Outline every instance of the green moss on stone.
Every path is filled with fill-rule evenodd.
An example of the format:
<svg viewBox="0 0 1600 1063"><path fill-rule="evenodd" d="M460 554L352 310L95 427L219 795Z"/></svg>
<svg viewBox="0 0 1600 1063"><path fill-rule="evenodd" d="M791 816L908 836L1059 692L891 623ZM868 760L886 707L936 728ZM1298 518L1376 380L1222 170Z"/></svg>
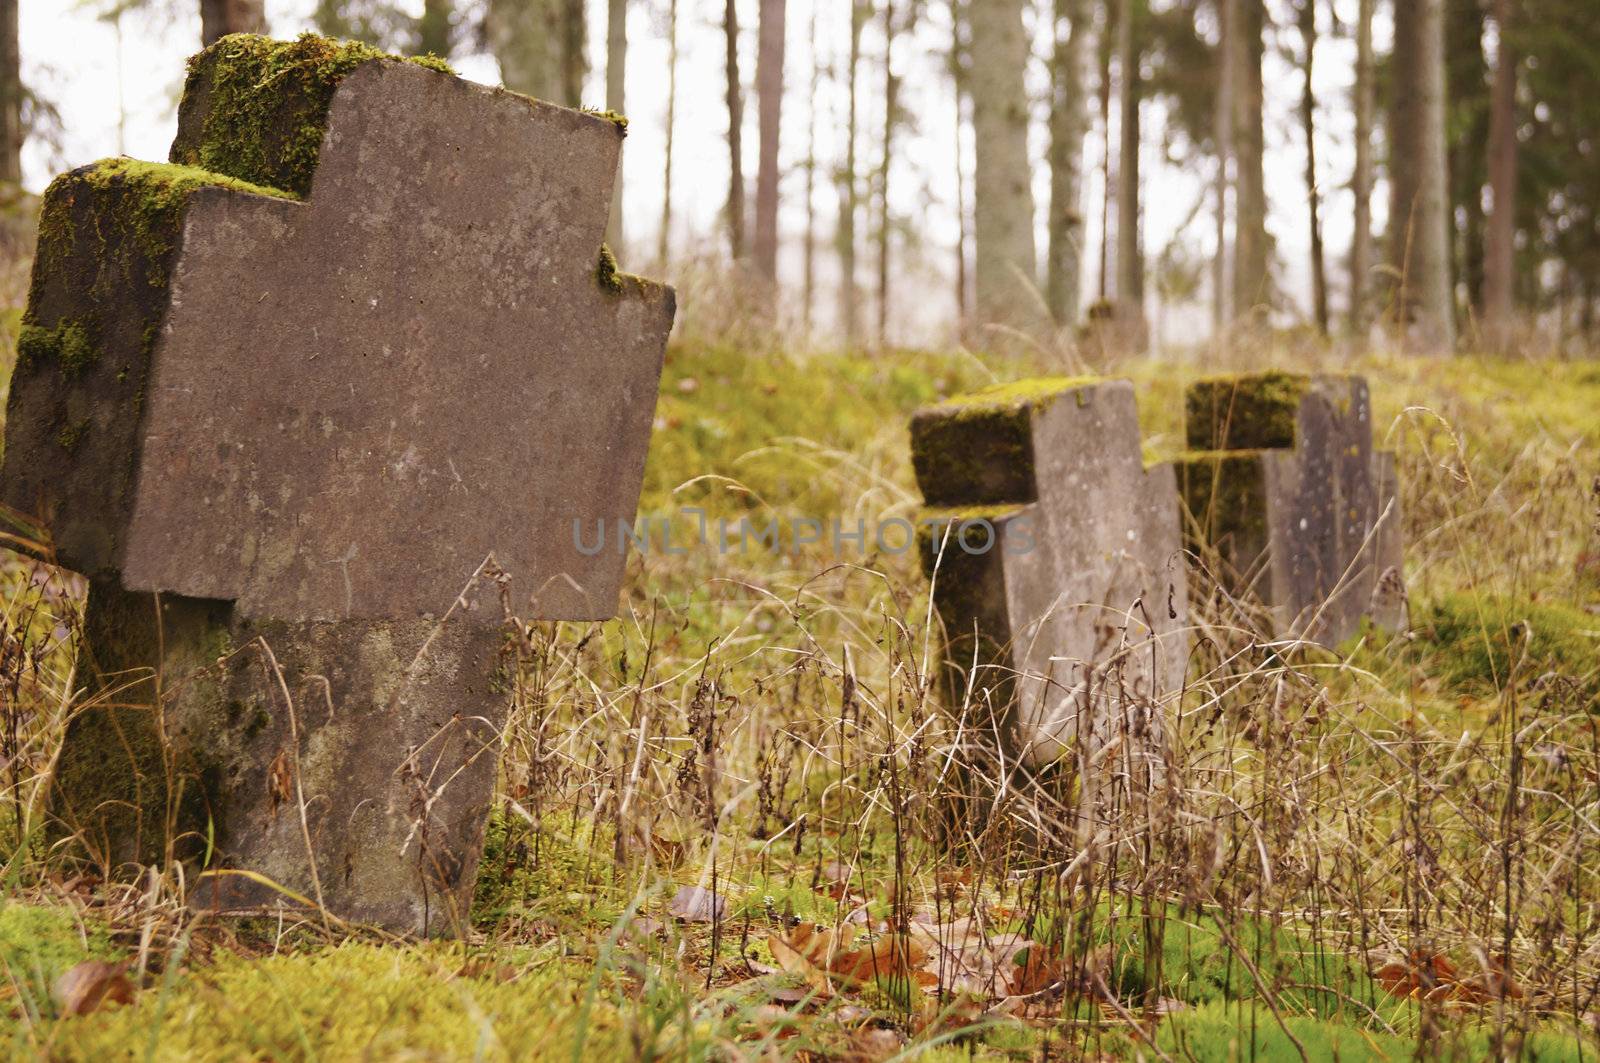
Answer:
<svg viewBox="0 0 1600 1063"><path fill-rule="evenodd" d="M1044 377L999 384L969 394L959 395L917 412L912 418L911 455L917 479L927 503L934 507L1032 502L1036 499L1032 429L1033 412L1066 394L1100 382L1092 377Z"/></svg>
<svg viewBox="0 0 1600 1063"><path fill-rule="evenodd" d="M58 365L63 376L70 381L96 362L98 351L88 325L82 321L68 320L50 328L30 323L23 325L19 334L17 367L19 372L51 364Z"/></svg>
<svg viewBox="0 0 1600 1063"><path fill-rule="evenodd" d="M459 73L449 63L446 59L430 52L426 55L407 57L402 60L427 69L456 77Z"/></svg>
<svg viewBox="0 0 1600 1063"><path fill-rule="evenodd" d="M933 598L946 638L945 652L944 697L946 705L962 705L968 689L968 671L975 665L978 670L974 701L1008 711L1015 693L1009 651L1012 642L1005 596L1005 581L1001 547L989 540L979 521L993 525L1023 510L1021 505L979 505L926 508L917 522L917 549L924 572L933 582ZM962 524L967 526L966 549L958 538Z"/></svg>
<svg viewBox="0 0 1600 1063"><path fill-rule="evenodd" d="M613 124L618 130L620 135L626 137L629 121L626 116L613 110L584 107L582 112L603 119Z"/></svg>
<svg viewBox="0 0 1600 1063"><path fill-rule="evenodd" d="M1240 573L1251 571L1268 541L1264 455L1263 450L1236 450L1232 451L1189 451L1172 458L1185 511L1185 533L1191 547L1199 551L1215 550Z"/></svg>
<svg viewBox="0 0 1600 1063"><path fill-rule="evenodd" d="M196 166L256 184L279 189L301 198L309 194L334 94L343 79L364 63L407 61L359 42L343 42L308 33L289 43L247 34L226 36L191 59L180 116L180 129L172 150L172 162ZM449 75L455 72L435 55L408 61Z"/></svg>
<svg viewBox="0 0 1600 1063"><path fill-rule="evenodd" d="M619 294L624 290L617 261L609 246L602 244L599 255L596 273L597 282L602 290L614 294Z"/></svg>
<svg viewBox="0 0 1600 1063"><path fill-rule="evenodd" d="M82 418L63 427L57 437L58 444L67 451L75 450L80 441L90 428L91 422L89 418Z"/></svg>
<svg viewBox="0 0 1600 1063"><path fill-rule="evenodd" d="M1262 372L1210 377L1196 381L1187 388L1185 403L1187 443L1196 450L1235 450L1293 448L1297 439L1297 422L1300 403L1314 381L1309 375L1270 370Z"/></svg>
<svg viewBox="0 0 1600 1063"><path fill-rule="evenodd" d="M1103 382L1102 378L1087 376L1073 377L1040 377L996 384L967 394L953 396L930 408L934 410L958 411L971 416L984 416L985 411L1000 409L1012 410L1033 408L1053 400L1064 393Z"/></svg>
<svg viewBox="0 0 1600 1063"><path fill-rule="evenodd" d="M191 195L202 188L219 188L231 191L287 199L288 194L276 188L255 184L219 173L179 164L146 162L127 158L101 160L76 172L81 185L99 192L111 192L122 188L132 193L132 199L118 204L126 224L148 258L159 265L160 272L152 275L152 284L163 287L169 255L181 230L182 213Z"/></svg>

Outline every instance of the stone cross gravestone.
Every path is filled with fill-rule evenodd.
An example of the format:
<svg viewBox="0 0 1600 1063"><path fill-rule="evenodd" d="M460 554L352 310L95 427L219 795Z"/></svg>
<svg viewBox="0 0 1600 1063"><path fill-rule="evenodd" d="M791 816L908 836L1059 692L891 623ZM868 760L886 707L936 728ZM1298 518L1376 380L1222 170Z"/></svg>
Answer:
<svg viewBox="0 0 1600 1063"><path fill-rule="evenodd" d="M927 506L921 555L934 585L934 599L948 639L947 655L957 674L953 691L981 715L993 707L1008 753L1033 766L1080 752L1079 737L1096 744L1124 726L1138 738L1160 728L1159 702L1181 687L1187 654L1185 573L1174 473L1169 465L1144 466L1133 386L1128 381L1046 378L999 386L918 411L912 421L912 453L916 476Z"/></svg>
<svg viewBox="0 0 1600 1063"><path fill-rule="evenodd" d="M1267 606L1275 635L1333 646L1358 633L1366 619L1393 630L1405 626L1405 602L1398 488L1394 454L1373 448L1369 390L1365 380L1356 376L1294 374L1271 372L1204 379L1189 387L1186 397L1186 436L1191 449L1177 464L1194 544L1214 549L1224 583L1232 593L1253 595Z"/></svg>
<svg viewBox="0 0 1600 1063"><path fill-rule="evenodd" d="M170 165L114 159L62 175L49 187L8 417L0 501L46 520L60 561L91 578L85 631L99 698L70 726L61 757L54 807L92 852L112 863L160 859L167 839L210 866L196 903L237 911L308 899L343 917L431 933L461 923L470 900L510 693L501 652L506 611L531 619L601 619L614 615L624 561L619 552L580 553L572 522L631 518L636 505L673 300L671 289L619 273L601 245L623 133L621 123L469 83L433 67L308 35L289 43L236 35L192 59Z"/></svg>

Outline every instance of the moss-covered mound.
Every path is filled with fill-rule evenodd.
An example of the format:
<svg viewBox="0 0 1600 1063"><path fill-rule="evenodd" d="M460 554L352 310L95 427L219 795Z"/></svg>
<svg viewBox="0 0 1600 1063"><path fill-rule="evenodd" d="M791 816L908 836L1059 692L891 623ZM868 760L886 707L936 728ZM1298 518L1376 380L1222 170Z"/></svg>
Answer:
<svg viewBox="0 0 1600 1063"><path fill-rule="evenodd" d="M1452 689L1475 696L1489 696L1513 686L1520 690L1535 689L1572 704L1578 702L1592 711L1600 707L1600 617L1563 605L1484 593L1450 592L1417 607L1411 621L1419 639L1416 649L1426 670Z"/></svg>

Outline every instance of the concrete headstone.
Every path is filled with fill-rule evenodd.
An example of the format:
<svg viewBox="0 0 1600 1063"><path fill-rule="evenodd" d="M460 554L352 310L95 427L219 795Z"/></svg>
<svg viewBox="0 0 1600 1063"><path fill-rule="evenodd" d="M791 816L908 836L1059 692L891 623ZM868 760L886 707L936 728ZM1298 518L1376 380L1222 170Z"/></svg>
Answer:
<svg viewBox="0 0 1600 1063"><path fill-rule="evenodd" d="M960 679L955 690L982 714L985 704L1007 714L1000 721L1008 752L1035 766L1076 753L1126 726L1136 738L1160 727L1158 705L1182 685L1187 649L1186 580L1174 473L1170 465L1145 466L1133 386L1128 381L1048 378L1003 385L917 411L912 422L912 452L916 476L927 506L922 557L934 584L934 600L948 637L947 654Z"/></svg>
<svg viewBox="0 0 1600 1063"><path fill-rule="evenodd" d="M620 273L601 245L623 133L620 123L469 83L436 68L311 36L287 43L236 35L192 59L170 165L113 159L60 176L46 192L33 282L9 405L0 501L46 520L61 562L91 577L87 631L107 704L78 718L63 750L56 807L107 860L146 860L174 827L218 866L254 873L211 877L201 902L239 909L282 897L258 875L347 917L430 932L462 917L471 892L508 697L499 662L505 611L533 619L602 619L614 614L625 560L618 551L580 552L572 522L630 517L636 506L673 300L671 289Z"/></svg>
<svg viewBox="0 0 1600 1063"><path fill-rule="evenodd" d="M1275 634L1333 646L1358 633L1367 619L1392 630L1405 625L1401 524L1394 454L1373 449L1369 386L1358 376L1292 374L1276 371L1201 380L1190 387L1186 397L1186 436L1191 450L1176 463L1195 544L1214 549L1230 591L1252 595L1267 606Z"/></svg>

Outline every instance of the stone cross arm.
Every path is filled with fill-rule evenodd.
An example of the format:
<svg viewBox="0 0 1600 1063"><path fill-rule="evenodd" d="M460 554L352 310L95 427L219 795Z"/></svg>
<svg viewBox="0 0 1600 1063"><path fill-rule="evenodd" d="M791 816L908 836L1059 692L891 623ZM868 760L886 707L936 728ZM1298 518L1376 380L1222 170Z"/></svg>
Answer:
<svg viewBox="0 0 1600 1063"><path fill-rule="evenodd" d="M1129 381L1088 378L1043 378L996 386L921 410L912 418L912 454L917 480L928 506L921 554L934 584L934 599L949 640L948 657L961 681L960 695L1004 712L1013 753L1032 763L1053 760L1069 749L1086 713L1100 726L1121 709L1094 691L1110 683L1147 706L1179 685L1184 671L1186 598L1175 480L1170 466L1144 464L1134 389Z"/></svg>
<svg viewBox="0 0 1600 1063"><path fill-rule="evenodd" d="M624 559L613 550L586 557L575 548L573 520L631 518L637 501L664 345L675 310L671 289L619 273L601 246L623 132L620 122L469 83L435 68L310 36L291 43L230 36L192 60L170 165L114 159L64 175L50 187L43 210L39 256L13 393L0 500L51 523L61 562L91 574L118 572L125 589L234 601L241 615L293 620L365 619L443 614L490 555L509 578L516 611L532 618L600 619L614 614Z"/></svg>

